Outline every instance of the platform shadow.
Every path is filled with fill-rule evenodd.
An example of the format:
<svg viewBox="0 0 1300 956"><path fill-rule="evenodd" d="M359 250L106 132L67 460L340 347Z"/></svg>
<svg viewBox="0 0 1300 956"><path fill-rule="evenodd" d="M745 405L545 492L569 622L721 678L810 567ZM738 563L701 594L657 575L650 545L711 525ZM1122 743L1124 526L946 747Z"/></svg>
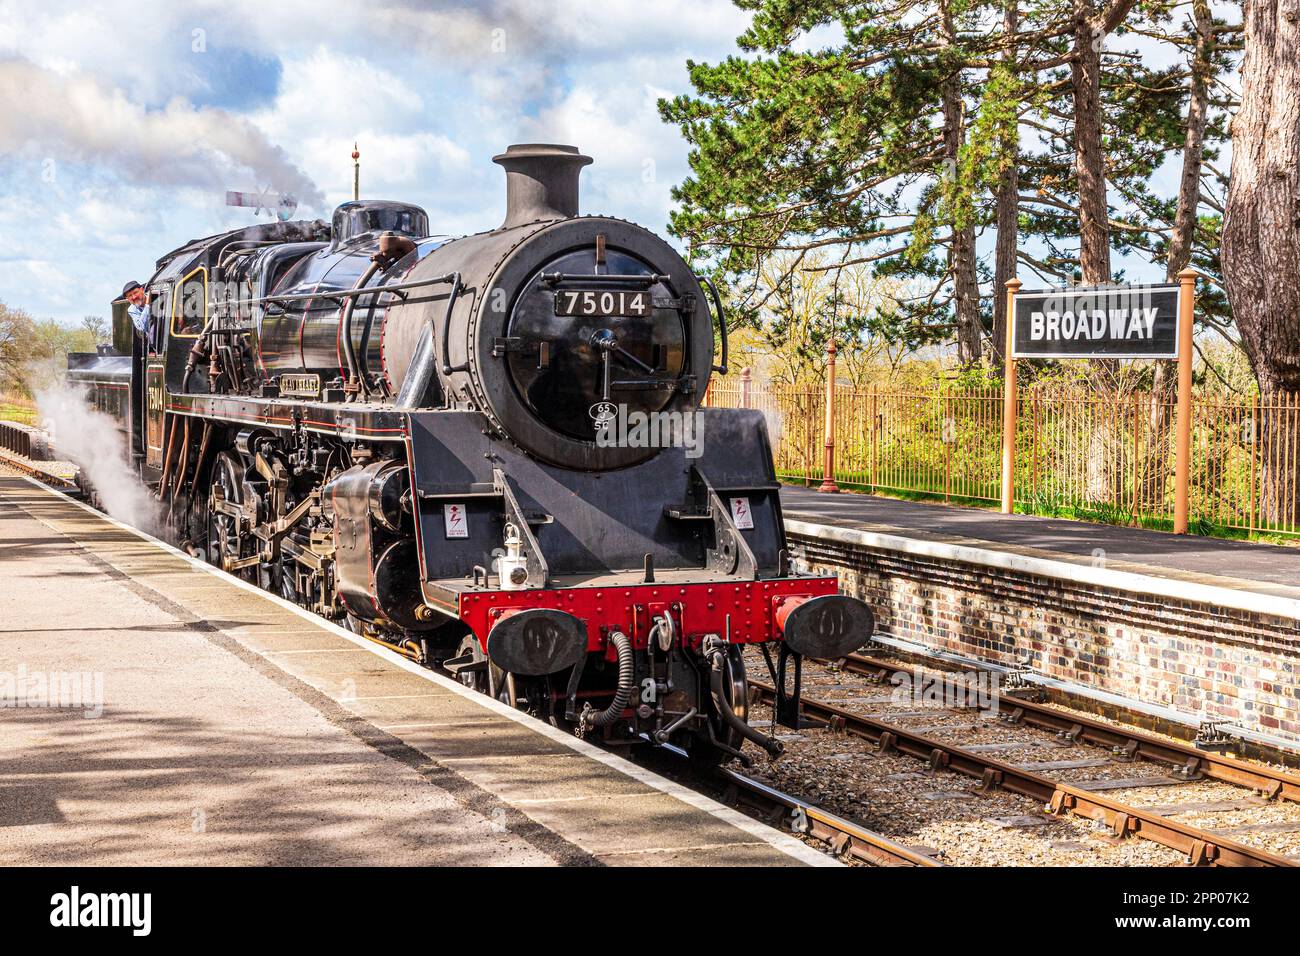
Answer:
<svg viewBox="0 0 1300 956"><path fill-rule="evenodd" d="M483 827L466 826L469 812L434 783L340 731L341 737L317 732L280 734L270 727L231 729L200 718L162 718L146 713L111 710L92 720L77 711L0 709L0 764L0 864L135 865L148 862L205 865L483 865L499 862L500 841L483 840Z"/></svg>

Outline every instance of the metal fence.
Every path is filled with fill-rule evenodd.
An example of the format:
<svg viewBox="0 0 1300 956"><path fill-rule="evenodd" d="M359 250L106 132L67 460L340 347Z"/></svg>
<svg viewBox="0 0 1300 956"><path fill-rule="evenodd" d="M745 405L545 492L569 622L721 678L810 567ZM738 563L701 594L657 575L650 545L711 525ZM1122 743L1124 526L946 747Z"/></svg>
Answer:
<svg viewBox="0 0 1300 956"><path fill-rule="evenodd" d="M1021 390L1017 425L1015 499L1019 511L1156 527L1173 524L1176 403L1172 395L1160 400L1147 393L1105 395L1077 388L1031 387ZM998 503L1001 495L1002 394L999 389L855 389L835 389L835 480L846 488L970 503ZM1205 393L1194 395L1189 485L1192 532L1300 535L1300 395L1268 399ZM711 406L760 408L767 417L778 475L787 480L820 483L824 474L826 391L820 387L763 387L736 379L715 382L705 401Z"/></svg>

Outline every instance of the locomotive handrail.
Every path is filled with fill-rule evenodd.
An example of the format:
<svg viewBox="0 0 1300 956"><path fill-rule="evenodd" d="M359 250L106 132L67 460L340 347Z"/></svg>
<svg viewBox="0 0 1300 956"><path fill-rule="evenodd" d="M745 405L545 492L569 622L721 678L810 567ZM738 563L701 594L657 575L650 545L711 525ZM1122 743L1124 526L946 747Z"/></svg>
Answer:
<svg viewBox="0 0 1300 956"><path fill-rule="evenodd" d="M345 388L355 383L363 398L369 399L370 387L365 375L361 374L352 337L352 317L359 297L351 297L344 302L340 310L340 338L348 371L348 380L345 384ZM380 259L374 259L353 286L357 289L365 289L370 279L383 267ZM363 340L363 352L368 342ZM365 335L368 340L368 326Z"/></svg>
<svg viewBox="0 0 1300 956"><path fill-rule="evenodd" d="M713 281L709 277L704 277L703 281L708 287L716 309L720 332L721 364L712 366L712 370L721 375L728 375L729 359L728 331L720 295Z"/></svg>
<svg viewBox="0 0 1300 956"><path fill-rule="evenodd" d="M345 289L293 294L272 295L251 299L236 300L238 305L256 305L264 303L282 303L315 299L332 300L385 292L394 293L404 300L408 297L400 294L406 290L455 281L459 284L459 273L450 273L433 278L378 286L371 286L359 289Z"/></svg>
<svg viewBox="0 0 1300 956"><path fill-rule="evenodd" d="M455 272L452 290L449 296L443 324L442 357L442 368L444 376L468 368L467 362L455 367L451 366L449 360L450 332L450 322L453 308L461 289L461 278L459 272Z"/></svg>
<svg viewBox="0 0 1300 956"><path fill-rule="evenodd" d="M551 285L563 282L628 282L649 285L667 281L671 278L665 275L651 274L647 275L637 274L571 274L558 272L541 274L540 280L544 283Z"/></svg>
<svg viewBox="0 0 1300 956"><path fill-rule="evenodd" d="M399 392L395 399L395 407L408 409L421 399L426 391L438 357L434 350L435 323L431 320L427 325L413 356ZM452 285L444 315L442 367L446 375L466 366L450 368L445 351L448 346L449 334L448 329L453 309L462 288L460 271L456 271L441 277L441 281L450 281Z"/></svg>

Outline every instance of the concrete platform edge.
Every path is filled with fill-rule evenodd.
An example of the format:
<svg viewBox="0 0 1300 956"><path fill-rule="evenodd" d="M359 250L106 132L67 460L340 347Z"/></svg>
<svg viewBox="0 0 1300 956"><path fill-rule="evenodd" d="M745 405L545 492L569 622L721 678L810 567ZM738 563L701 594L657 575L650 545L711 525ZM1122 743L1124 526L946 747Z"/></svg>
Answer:
<svg viewBox="0 0 1300 956"><path fill-rule="evenodd" d="M1057 579L1072 583L1115 589L1137 594L1165 596L1172 599L1300 620L1300 600L1226 586L1205 584L1164 575L1146 574L1023 555L990 547L980 547L812 522L788 516L785 521L788 532L868 548L897 551L917 556L958 562Z"/></svg>

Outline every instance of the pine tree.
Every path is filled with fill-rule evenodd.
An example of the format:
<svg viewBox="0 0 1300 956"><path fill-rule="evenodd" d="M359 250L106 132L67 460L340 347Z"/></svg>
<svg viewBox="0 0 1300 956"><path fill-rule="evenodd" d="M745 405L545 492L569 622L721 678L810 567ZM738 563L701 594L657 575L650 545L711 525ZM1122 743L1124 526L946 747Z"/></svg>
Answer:
<svg viewBox="0 0 1300 956"><path fill-rule="evenodd" d="M979 220L971 184L962 174L970 122L971 72L985 68L997 41L974 29L984 8L965 0L835 3L822 0L743 0L755 13L749 30L737 41L748 57L732 56L719 65L688 64L697 95L660 103L663 118L680 126L691 147L692 175L673 192L680 206L669 227L689 244L690 252L740 288L740 304L752 310L763 303L753 281L768 258L787 251L790 270L803 268L802 254L829 247L844 251L836 260L853 265L873 263L878 273L906 283L915 291L897 303L903 323L955 335L963 365L979 360L982 335L975 242ZM842 44L805 52L796 42L828 23L843 30Z"/></svg>
<svg viewBox="0 0 1300 956"><path fill-rule="evenodd" d="M1224 134L1222 105L1214 97L1218 77L1229 64L1220 34L1232 28L1203 22L1204 0L1053 0L914 0L837 4L816 0L736 0L754 16L739 44L744 54L714 66L690 64L695 94L660 104L664 118L679 125L691 146L691 175L678 189L671 227L701 262L727 281L750 320L774 287L756 280L774 255L790 271L866 264L901 287L896 325L955 343L962 365L979 359L986 325L992 324L991 353L999 359L1005 338L1005 281L1018 273L1032 284L1102 283L1124 278L1111 266L1112 249L1167 264L1189 260L1214 272L1213 185L1192 191L1190 183L1204 184ZM1187 49L1190 65L1151 69L1111 35L1138 31ZM1150 181L1170 155L1181 151L1186 162L1181 199L1157 196ZM810 30L837 25L843 41L808 51ZM993 255L980 259L979 236L995 229ZM1191 2L1193 16L1175 24L1173 14ZM816 249L833 252L819 265L806 262ZM1226 304L1210 296L1218 320L1226 318Z"/></svg>

